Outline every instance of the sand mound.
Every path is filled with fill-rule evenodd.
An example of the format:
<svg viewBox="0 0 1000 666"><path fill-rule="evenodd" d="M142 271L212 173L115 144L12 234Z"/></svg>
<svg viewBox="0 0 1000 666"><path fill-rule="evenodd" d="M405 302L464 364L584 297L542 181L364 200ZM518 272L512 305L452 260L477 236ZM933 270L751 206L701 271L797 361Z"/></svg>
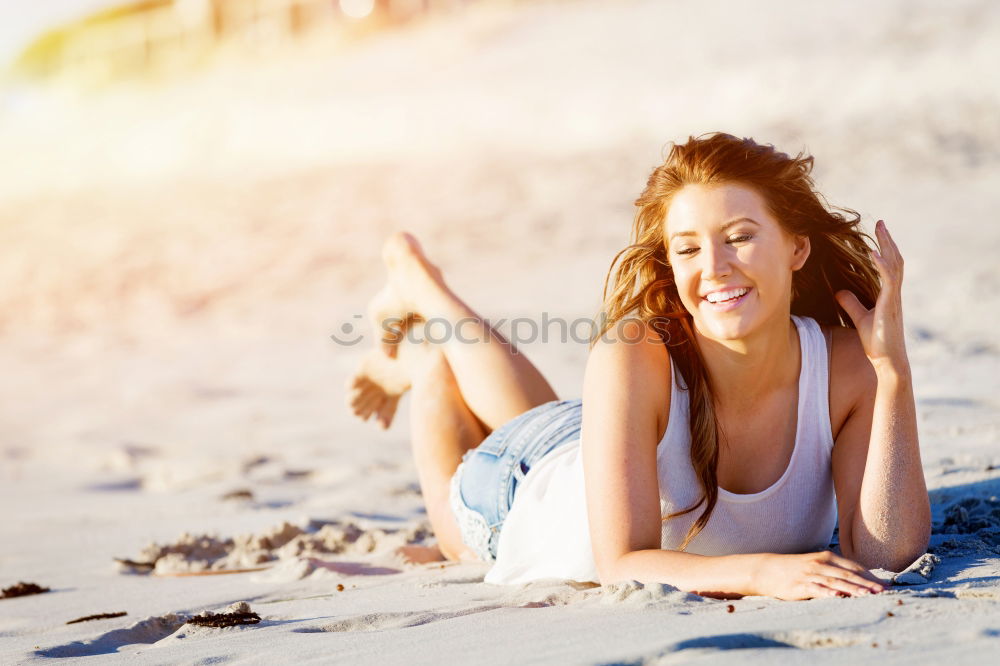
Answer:
<svg viewBox="0 0 1000 666"><path fill-rule="evenodd" d="M406 545L423 543L431 534L428 523L422 523L399 529L372 528L366 530L354 522L314 521L304 528L283 522L259 533L242 535L233 538L183 533L175 543L163 545L152 543L142 549L136 559L118 560L120 569L129 573L145 573L151 571L157 575L170 575L255 569L277 562L292 562L298 579L315 570L315 565L303 564L302 560L323 559L330 555L348 554L352 555L382 553Z"/></svg>
<svg viewBox="0 0 1000 666"><path fill-rule="evenodd" d="M974 534L996 547L1000 553L1000 498L993 496L988 497L968 497L957 500L947 505L944 512L944 521L939 525L935 526L935 533L950 534Z"/></svg>
<svg viewBox="0 0 1000 666"><path fill-rule="evenodd" d="M701 596L682 591L676 587L666 584L646 584L636 581L628 581L607 585L602 588L601 603L607 605L623 605L646 607L660 605L671 605L704 600Z"/></svg>

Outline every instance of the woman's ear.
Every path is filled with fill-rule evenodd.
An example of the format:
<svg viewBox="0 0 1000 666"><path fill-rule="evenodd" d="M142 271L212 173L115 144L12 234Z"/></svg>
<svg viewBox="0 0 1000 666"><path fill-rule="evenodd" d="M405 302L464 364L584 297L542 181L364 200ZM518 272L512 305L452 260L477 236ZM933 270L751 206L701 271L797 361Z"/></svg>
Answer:
<svg viewBox="0 0 1000 666"><path fill-rule="evenodd" d="M808 235L792 235L793 245L792 263L791 267L793 271L797 271L803 267L811 252L811 244Z"/></svg>

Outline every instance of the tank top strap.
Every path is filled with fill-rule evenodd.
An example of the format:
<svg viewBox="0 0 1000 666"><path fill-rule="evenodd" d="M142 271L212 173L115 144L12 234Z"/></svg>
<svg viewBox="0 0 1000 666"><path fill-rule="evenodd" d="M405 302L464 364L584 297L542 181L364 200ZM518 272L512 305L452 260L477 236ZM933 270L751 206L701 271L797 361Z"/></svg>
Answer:
<svg viewBox="0 0 1000 666"><path fill-rule="evenodd" d="M671 402L669 411L669 415L672 419L678 406L683 402L686 402L687 392L687 388L681 375L678 367L669 351L667 356L670 360L671 386ZM675 396L680 393L684 395L676 396L680 399L675 400Z"/></svg>
<svg viewBox="0 0 1000 666"><path fill-rule="evenodd" d="M812 317L791 315L800 336L802 354L800 392L799 400L801 408L799 414L804 421L801 425L800 432L804 442L824 447L828 451L832 450L833 444L829 410L829 381L828 352L826 339L820 326Z"/></svg>

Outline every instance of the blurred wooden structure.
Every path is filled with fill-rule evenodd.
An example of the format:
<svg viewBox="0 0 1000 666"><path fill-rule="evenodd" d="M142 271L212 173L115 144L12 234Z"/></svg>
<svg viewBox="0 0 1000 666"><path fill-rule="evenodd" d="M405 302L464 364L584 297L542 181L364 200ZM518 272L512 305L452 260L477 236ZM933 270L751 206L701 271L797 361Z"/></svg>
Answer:
<svg viewBox="0 0 1000 666"><path fill-rule="evenodd" d="M221 46L264 53L278 45L313 35L344 35L404 22L432 12L454 10L472 0L144 0L124 4L45 34L28 47L13 66L20 75L86 85L144 76L181 71L197 65Z"/></svg>

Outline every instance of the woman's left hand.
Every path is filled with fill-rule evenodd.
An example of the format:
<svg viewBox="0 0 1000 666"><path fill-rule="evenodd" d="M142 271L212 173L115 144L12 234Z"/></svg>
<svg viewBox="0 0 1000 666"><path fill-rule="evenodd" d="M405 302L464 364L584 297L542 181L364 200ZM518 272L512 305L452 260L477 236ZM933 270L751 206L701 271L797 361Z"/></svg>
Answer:
<svg viewBox="0 0 1000 666"><path fill-rule="evenodd" d="M843 289L834 296L853 321L857 330L867 357L877 369L881 366L896 368L907 367L902 318L901 288L903 276L903 259L895 243L889 234L884 221L878 220L875 229L879 250L871 250L871 255L881 280L881 288L874 307L870 310L864 307L854 293Z"/></svg>

